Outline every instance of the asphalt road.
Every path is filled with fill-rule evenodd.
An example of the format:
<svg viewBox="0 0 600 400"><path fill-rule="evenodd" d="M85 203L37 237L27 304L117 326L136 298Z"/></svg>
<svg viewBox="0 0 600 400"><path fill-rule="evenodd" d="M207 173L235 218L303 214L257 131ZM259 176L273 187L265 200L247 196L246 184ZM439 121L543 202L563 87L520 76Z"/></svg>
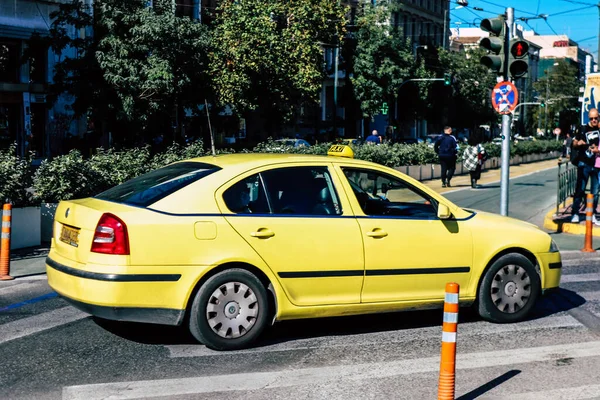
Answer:
<svg viewBox="0 0 600 400"><path fill-rule="evenodd" d="M285 322L275 324L255 348L236 352L215 352L195 343L183 329L139 324L110 322L92 318L72 308L53 294L43 276L0 283L0 399L127 399L150 398L188 399L434 399L437 393L442 314L439 310ZM515 324L493 324L482 321L469 309L460 309L456 387L457 399L600 399L600 258L570 252L565 254L561 290L542 298L530 320ZM514 180L511 185L510 215L534 222L553 200L552 170ZM498 188L491 184L489 188L451 193L447 196L460 205L490 211L498 210Z"/></svg>

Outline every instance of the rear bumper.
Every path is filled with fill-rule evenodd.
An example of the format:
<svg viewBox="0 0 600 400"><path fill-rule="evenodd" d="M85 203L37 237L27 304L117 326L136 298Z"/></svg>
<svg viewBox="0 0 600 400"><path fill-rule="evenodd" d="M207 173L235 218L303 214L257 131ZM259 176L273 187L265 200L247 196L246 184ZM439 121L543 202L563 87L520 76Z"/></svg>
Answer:
<svg viewBox="0 0 600 400"><path fill-rule="evenodd" d="M113 266L82 264L66 259L52 251L46 261L46 266L49 286L75 307L92 315L111 320L138 322L171 325L180 325L183 321L189 298L195 286L206 267L190 266L179 267L175 266L156 267L132 266Z"/></svg>
<svg viewBox="0 0 600 400"><path fill-rule="evenodd" d="M103 306L87 303L73 299L59 293L61 297L77 309L97 317L110 320L147 323L167 325L181 325L185 315L185 310L157 308L127 307L115 307Z"/></svg>

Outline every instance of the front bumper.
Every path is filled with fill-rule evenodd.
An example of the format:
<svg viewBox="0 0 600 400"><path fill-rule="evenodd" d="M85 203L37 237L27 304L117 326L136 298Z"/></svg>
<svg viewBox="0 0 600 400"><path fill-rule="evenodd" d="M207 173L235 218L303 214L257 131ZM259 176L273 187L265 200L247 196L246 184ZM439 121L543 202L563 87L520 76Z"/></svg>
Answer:
<svg viewBox="0 0 600 400"><path fill-rule="evenodd" d="M75 307L92 315L107 319L170 325L180 325L183 320L189 297L205 268L188 266L148 267L85 265L66 259L52 251L46 261L48 283L56 292Z"/></svg>
<svg viewBox="0 0 600 400"><path fill-rule="evenodd" d="M538 261L540 267L542 279L542 289L545 291L549 289L556 288L559 286L562 272L562 262L560 252L553 252L551 253L542 253L537 255Z"/></svg>

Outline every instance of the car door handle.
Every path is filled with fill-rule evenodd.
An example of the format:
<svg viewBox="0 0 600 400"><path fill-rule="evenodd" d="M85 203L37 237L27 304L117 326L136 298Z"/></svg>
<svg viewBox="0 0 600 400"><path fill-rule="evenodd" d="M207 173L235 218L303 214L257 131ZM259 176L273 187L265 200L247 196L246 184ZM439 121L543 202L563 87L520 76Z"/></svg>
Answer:
<svg viewBox="0 0 600 400"><path fill-rule="evenodd" d="M252 237L261 238L269 238L274 236L275 234L274 232L268 229L262 228L257 231L249 233Z"/></svg>
<svg viewBox="0 0 600 400"><path fill-rule="evenodd" d="M367 236L374 238L382 238L387 236L388 234L388 233L381 229L374 229L373 231L369 232L366 233Z"/></svg>

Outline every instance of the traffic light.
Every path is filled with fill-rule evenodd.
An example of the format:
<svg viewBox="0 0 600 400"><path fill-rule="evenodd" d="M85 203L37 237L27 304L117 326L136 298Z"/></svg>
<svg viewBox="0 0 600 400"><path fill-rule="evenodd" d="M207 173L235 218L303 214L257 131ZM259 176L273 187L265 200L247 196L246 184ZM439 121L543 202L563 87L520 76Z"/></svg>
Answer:
<svg viewBox="0 0 600 400"><path fill-rule="evenodd" d="M444 76L444 85L446 86L450 86L452 82L452 77L450 73L445 73Z"/></svg>
<svg viewBox="0 0 600 400"><path fill-rule="evenodd" d="M529 62L529 46L528 42L521 39L513 39L510 41L509 72L510 76L514 79L527 77Z"/></svg>
<svg viewBox="0 0 600 400"><path fill-rule="evenodd" d="M505 62L506 58L506 24L504 15L501 15L496 18L483 19L479 27L483 30L489 33L489 37L485 37L480 40L479 45L482 48L488 51L488 54L480 58L480 63L500 75L506 76L506 66Z"/></svg>
<svg viewBox="0 0 600 400"><path fill-rule="evenodd" d="M540 107L544 108L546 106L545 101L542 101L540 105Z"/></svg>

